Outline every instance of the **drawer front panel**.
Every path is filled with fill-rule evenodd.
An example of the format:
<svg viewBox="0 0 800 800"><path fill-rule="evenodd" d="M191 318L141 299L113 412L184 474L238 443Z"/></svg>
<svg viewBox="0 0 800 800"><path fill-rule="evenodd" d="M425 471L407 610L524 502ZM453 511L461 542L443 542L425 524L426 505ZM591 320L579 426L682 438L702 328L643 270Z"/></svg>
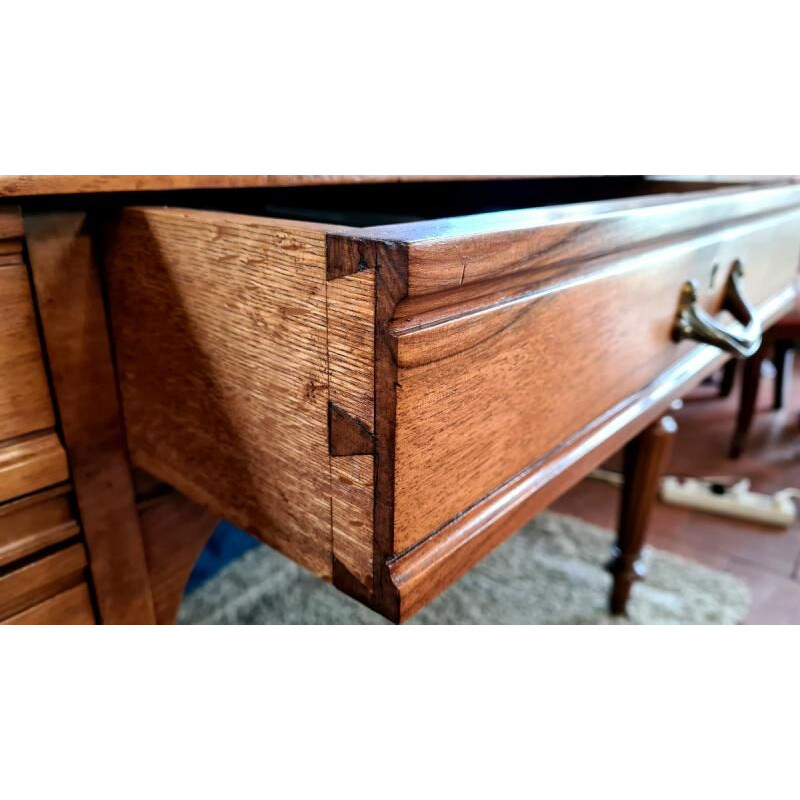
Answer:
<svg viewBox="0 0 800 800"><path fill-rule="evenodd" d="M76 544L0 575L0 620L13 616L57 594L83 582L85 569L87 565L83 544Z"/></svg>
<svg viewBox="0 0 800 800"><path fill-rule="evenodd" d="M398 553L408 549L638 391L700 344L672 342L670 334L682 285L688 278L697 280L704 308L717 312L731 264L739 258L745 266L745 290L752 303L762 308L783 293L789 298L800 256L800 213L789 212L631 256L594 260L550 280L539 271L488 284L470 293L440 293L422 314L396 320L397 376L394 549Z"/></svg>
<svg viewBox="0 0 800 800"><path fill-rule="evenodd" d="M68 495L68 486L59 489L40 493L36 495L0 505L0 567L29 556L37 551L78 535L79 530Z"/></svg>
<svg viewBox="0 0 800 800"><path fill-rule="evenodd" d="M95 617L88 587L86 583L82 583L4 620L1 624L14 625L90 625L95 624Z"/></svg>
<svg viewBox="0 0 800 800"><path fill-rule="evenodd" d="M65 451L56 434L51 432L32 435L0 444L0 503L65 481L69 478L69 473Z"/></svg>
<svg viewBox="0 0 800 800"><path fill-rule="evenodd" d="M0 376L0 441L54 426L54 418L35 319L27 273L19 251L10 262L0 260Z"/></svg>

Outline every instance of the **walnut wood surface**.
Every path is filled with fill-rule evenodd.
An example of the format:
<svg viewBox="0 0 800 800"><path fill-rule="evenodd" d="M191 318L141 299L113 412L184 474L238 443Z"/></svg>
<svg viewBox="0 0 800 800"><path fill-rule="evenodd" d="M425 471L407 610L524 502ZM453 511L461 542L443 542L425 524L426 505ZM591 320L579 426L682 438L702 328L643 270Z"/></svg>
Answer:
<svg viewBox="0 0 800 800"><path fill-rule="evenodd" d="M758 307L792 284L800 252L800 213L792 211L629 257L597 259L578 276L542 276L536 270L512 281L485 287L482 296L462 302L457 293L439 294L439 306L396 321L392 329L397 345L397 410L396 415L394 553L401 553L559 445L576 432L641 389L695 347L692 343L673 344L670 335L681 287L689 278L697 280L706 308L717 311L731 263L740 257L747 266L746 292ZM710 278L716 264L717 270L713 289Z"/></svg>
<svg viewBox="0 0 800 800"><path fill-rule="evenodd" d="M408 296L438 292L523 271L551 269L572 274L589 260L636 247L655 247L668 240L758 216L796 207L800 196L800 186L762 188L729 188L708 192L650 195L624 199L466 216L372 228L361 232L359 236L404 243L408 250Z"/></svg>
<svg viewBox="0 0 800 800"><path fill-rule="evenodd" d="M695 269L698 249L720 258L721 280L726 276L722 260L731 250L729 239L737 240L748 264L755 258L758 277L755 295L765 320L772 320L792 303L791 276L797 265L797 227L790 227L799 196L796 187L779 190L716 193L701 197L660 198L630 227L588 226L570 263L569 248L561 245L554 269L512 266L504 258L501 278L491 273L465 286L464 271L444 290L426 297L412 293L410 279L416 242L407 233L421 230L418 225L365 230L328 251L336 260L333 271L338 277L380 264L376 309L383 304L390 312L376 311L376 440L386 455L376 470L375 537L380 566L388 568L378 578L375 606L392 619L405 620L556 496L659 415L677 397L725 359L712 349L658 344L663 361L653 373L640 366L640 381L630 383L628 396L581 428L577 419L551 450L513 474L491 493L480 498L480 490L454 513L454 520L400 556L391 558L402 546L391 510L400 502L398 414L407 385L402 369L424 369L429 358L440 356L453 381L459 380L451 362L461 358L465 367L482 369L474 351L481 348L480 325L504 307L525 307L538 292L539 300L597 279L629 278L617 262L626 261L635 274L638 256L653 248ZM471 427L478 439L491 414L476 414L473 425L464 425L463 406L450 399L452 386L442 385L439 374L418 388L418 414L437 403L449 412L430 422L430 434L447 429L475 454L473 474L463 468L456 476L478 484L486 459L462 429ZM506 397L516 391L516 368L525 364L527 341L521 338L517 347L498 348L493 357L504 351L507 369L496 372L486 396ZM550 382L557 392L565 375L592 361L581 356L586 341L594 346L599 334L588 325L584 334L561 346L566 350ZM441 334L442 351L426 346L408 350L410 361L403 362L403 336L435 335L450 324L453 335ZM633 343L635 353L652 348L658 326L669 341L669 324L648 319L647 307L638 310L638 326L645 324L650 344ZM489 337L513 331L517 321L512 313L495 330L489 325ZM502 248L504 221L488 220L488 233L501 236L491 244ZM703 289L704 303L713 311L719 301L719 282L713 290ZM443 237L442 247L457 254L470 241ZM590 293L582 314L591 319L603 305ZM510 405L496 409L501 418L525 413ZM642 206L641 200L601 204L632 209ZM418 453L435 451L430 440L420 436ZM600 392L590 383L590 393L583 386L576 402ZM550 419L539 414L535 425L547 429ZM658 281L648 287L648 297L658 297ZM567 321L576 320L578 309L565 309ZM421 480L418 485L423 497L433 488ZM624 289L607 295L611 300L626 297ZM448 488L459 492L460 482L450 477ZM531 397L522 394L522 409L530 409ZM466 315L476 322L473 328L459 321ZM518 444L506 438L512 458ZM658 274L658 258L651 262L651 273ZM430 455L430 468L437 471L436 455ZM590 256L604 253L620 253L603 259ZM387 318L388 338L380 333ZM619 357L610 367L626 366ZM562 216L574 215L574 210L561 209ZM462 219L444 222L457 228ZM430 506L432 520L441 510ZM468 399L472 388L464 378ZM519 232L506 230L514 241ZM530 436L522 426L518 436ZM671 323L674 306L665 318Z"/></svg>
<svg viewBox="0 0 800 800"><path fill-rule="evenodd" d="M610 597L610 610L613 615L624 615L634 581L644 578L645 570L640 558L646 535L650 516L658 491L659 482L668 461L677 428L675 421L667 415L651 425L627 444L624 453L624 483L621 498L617 541L612 551L612 558L609 569L613 577L613 585Z"/></svg>
<svg viewBox="0 0 800 800"><path fill-rule="evenodd" d="M88 586L85 582L80 584L4 620L0 624L15 625L90 625L95 624L95 616Z"/></svg>
<svg viewBox="0 0 800 800"><path fill-rule="evenodd" d="M0 443L0 502L5 502L11 499L66 481L69 477L66 454L56 434L51 431L39 433Z"/></svg>
<svg viewBox="0 0 800 800"><path fill-rule="evenodd" d="M105 269L119 377L131 456L136 465L182 491L185 495L261 538L319 576L332 576L325 250L326 227L231 214L173 209L127 209L109 233Z"/></svg>
<svg viewBox="0 0 800 800"><path fill-rule="evenodd" d="M140 521L150 577L156 620L157 624L171 624L175 622L187 581L196 562L218 522L216 517L175 492L171 492L139 506Z"/></svg>
<svg viewBox="0 0 800 800"><path fill-rule="evenodd" d="M79 530L68 494L70 488L67 484L55 488L0 505L0 566L6 565L52 545L78 535Z"/></svg>
<svg viewBox="0 0 800 800"><path fill-rule="evenodd" d="M113 624L154 622L147 570L126 450L99 276L93 253L91 223L84 212L29 214L25 219L28 247L48 359L82 525L89 552L93 582L102 622Z"/></svg>
<svg viewBox="0 0 800 800"><path fill-rule="evenodd" d="M0 426L0 441L54 427L54 418L36 323L27 271L22 260L22 239L14 241L15 252L0 253L0 296L2 303L0 318Z"/></svg>
<svg viewBox="0 0 800 800"><path fill-rule="evenodd" d="M83 544L75 544L57 552L43 557L11 571L0 575L0 619L14 615L46 599L83 581L87 563Z"/></svg>

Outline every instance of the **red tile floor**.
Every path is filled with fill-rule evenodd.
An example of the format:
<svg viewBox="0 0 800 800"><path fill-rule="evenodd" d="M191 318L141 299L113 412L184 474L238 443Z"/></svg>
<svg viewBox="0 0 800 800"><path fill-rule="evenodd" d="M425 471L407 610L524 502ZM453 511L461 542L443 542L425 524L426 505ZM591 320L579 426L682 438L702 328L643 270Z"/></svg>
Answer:
<svg viewBox="0 0 800 800"><path fill-rule="evenodd" d="M746 622L752 624L800 624L800 521L785 529L777 529L664 505L659 502L652 516L648 542L657 547L737 575L750 586L753 604ZM780 411L771 411L773 385L771 380L762 380L757 413L746 452L735 462L726 457L738 402L739 381L729 399L719 400L715 386L702 386L686 399L683 408L672 414L680 426L668 470L668 474L694 476L723 475L749 477L754 491L772 492L789 486L800 488L800 371L795 370L793 399L790 391L786 407ZM588 478L557 501L551 508L608 528L615 527L619 489ZM619 458L606 465L609 469L619 469Z"/></svg>

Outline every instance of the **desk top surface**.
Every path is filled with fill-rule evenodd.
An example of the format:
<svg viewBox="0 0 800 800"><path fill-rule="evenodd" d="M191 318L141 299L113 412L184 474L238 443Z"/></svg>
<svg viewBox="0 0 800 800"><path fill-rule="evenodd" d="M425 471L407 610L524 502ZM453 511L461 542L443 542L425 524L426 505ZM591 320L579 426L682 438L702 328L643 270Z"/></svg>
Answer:
<svg viewBox="0 0 800 800"><path fill-rule="evenodd" d="M383 183L481 179L524 176L490 176L462 175L458 176L422 175L0 175L0 197L17 197L51 195L174 190L187 189L226 189Z"/></svg>

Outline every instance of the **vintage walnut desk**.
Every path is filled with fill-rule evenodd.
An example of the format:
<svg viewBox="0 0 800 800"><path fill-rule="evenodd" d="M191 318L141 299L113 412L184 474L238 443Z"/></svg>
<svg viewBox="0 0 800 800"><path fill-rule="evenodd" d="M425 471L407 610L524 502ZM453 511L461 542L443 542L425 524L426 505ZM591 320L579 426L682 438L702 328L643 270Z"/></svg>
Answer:
<svg viewBox="0 0 800 800"><path fill-rule="evenodd" d="M611 562L613 611L622 613L638 566L649 510L675 425L665 414L673 402L733 354L756 349L762 330L792 305L800 245L800 187L789 183L745 184L623 178L473 179L303 176L110 176L90 177L0 176L0 620L20 623L173 622L188 574L218 518L229 518L312 572L397 622L410 617L530 518L615 451L627 444L618 542Z"/></svg>

